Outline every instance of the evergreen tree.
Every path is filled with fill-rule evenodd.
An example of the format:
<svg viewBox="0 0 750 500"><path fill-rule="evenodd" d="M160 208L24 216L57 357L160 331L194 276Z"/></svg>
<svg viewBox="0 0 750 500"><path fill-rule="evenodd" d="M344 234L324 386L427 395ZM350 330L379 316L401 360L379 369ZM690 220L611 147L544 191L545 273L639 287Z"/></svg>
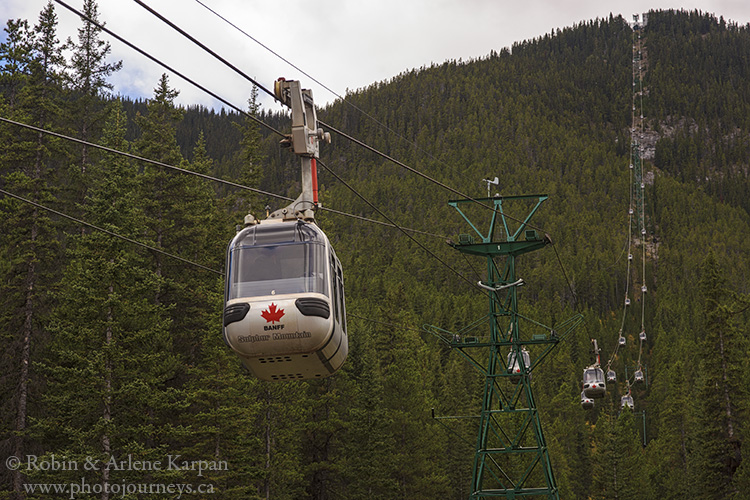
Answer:
<svg viewBox="0 0 750 500"><path fill-rule="evenodd" d="M96 0L85 0L82 8L83 18L83 26L78 29L78 39L77 44L69 39L68 44L73 51L70 64L72 72L70 81L75 100L74 119L80 140L89 141L95 138L107 112L104 102L113 86L106 80L123 66L121 61L112 63L106 61L111 52L111 45L100 38L104 24L99 18L98 8ZM90 159L87 145L82 145L80 164L80 171L84 174Z"/></svg>
<svg viewBox="0 0 750 500"><path fill-rule="evenodd" d="M714 254L710 251L701 268L700 290L704 301L703 313L704 319L701 346L702 357L700 367L701 377L699 383L695 449L700 451L695 458L696 475L701 498L727 498L736 492L732 483L734 475L742 460L740 451L741 437L739 430L739 402L745 398L747 393L740 383L742 379L742 353L746 352L746 341L741 337L736 321L737 301L734 294L730 291Z"/></svg>
<svg viewBox="0 0 750 500"><path fill-rule="evenodd" d="M28 21L20 19L10 19L4 29L6 33L5 40L0 43L0 80L2 84L2 93L10 109L15 108L17 95L21 87L30 73L30 65L34 43L33 35L30 30Z"/></svg>
<svg viewBox="0 0 750 500"><path fill-rule="evenodd" d="M242 367L236 356L218 336L220 321L219 313L222 303L221 284L215 284L212 293L207 296L214 312L199 332L199 341L186 375L185 396L188 410L181 420L188 430L189 434L180 452L188 460L203 460L226 461L228 470L205 473L204 478L196 478L203 482L210 481L224 499L261 499L260 486L265 470L265 448L259 423L263 404L261 383L246 372Z"/></svg>
<svg viewBox="0 0 750 500"><path fill-rule="evenodd" d="M434 359L424 345L419 335L412 329L397 330L386 328L376 332L375 348L378 353L378 370L381 374L383 387L382 403L388 414L386 430L390 447L387 453L389 459L383 466L393 480L393 490L384 494L388 496L408 498L429 498L442 497L448 493L444 474L433 467L432 458L438 455L441 445L436 439L436 424L429 420L430 409L434 407L432 373ZM406 309L395 311L386 306L380 306L380 316L388 323L398 325L410 325L415 323L411 312ZM410 302L402 285L396 285L387 295L384 304L406 304Z"/></svg>
<svg viewBox="0 0 750 500"><path fill-rule="evenodd" d="M378 363L373 324L358 320L349 320L350 331L356 330L357 334L350 337L350 356L344 368L347 374L346 423L341 441L344 467L341 472L342 490L353 500L364 500L380 495L390 496L397 488L396 481L383 457L390 456L393 446L393 438L389 432L391 417L384 403L384 382ZM360 311L367 311L362 303Z"/></svg>
<svg viewBox="0 0 750 500"><path fill-rule="evenodd" d="M6 237L2 248L3 258L8 264L4 267L2 331L10 348L3 359L9 384L15 391L3 397L3 427L4 441L13 455L21 457L30 453L32 444L28 438L28 423L36 403L34 391L39 381L33 370L34 354L45 341L44 328L50 309L49 292L56 280L57 269L55 265L59 251L55 228L44 210L36 205L24 204L6 199L3 203L0 230ZM59 80L61 60L61 49L56 39L56 17L49 3L40 15L38 24L30 31L25 21L9 22L7 44L2 48L7 59L3 74L11 104L6 110L11 117L44 128L59 128ZM7 190L32 202L49 206L55 201L49 185L65 155L58 141L50 140L41 133L33 133L26 130L12 134L5 130L12 139L0 145L2 184ZM12 492L18 499L23 496L23 471L12 471Z"/></svg>
<svg viewBox="0 0 750 500"><path fill-rule="evenodd" d="M174 106L174 100L180 92L169 87L167 74L163 74L154 92L154 97L147 102L147 115L137 115L136 122L143 133L134 144L139 155L152 160L175 166L183 166L183 158L176 143L175 126L182 116L182 112ZM147 223L148 237L160 249L172 249L174 240L165 242L169 237L168 231L175 222L172 216L173 204L176 200L177 192L172 190L179 174L148 165L144 170L141 181L143 208ZM163 257L158 254L154 256L156 276L165 277ZM158 304L165 301L164 290L160 290L155 297Z"/></svg>
<svg viewBox="0 0 750 500"><path fill-rule="evenodd" d="M178 284L181 292L175 323L186 333L176 335L184 344L183 354L188 366L185 385L185 397L190 409L182 420L189 431L190 437L181 451L184 456L196 460L223 460L230 464L229 470L207 476L225 498L259 498L257 485L263 472L262 464L258 457L263 454L260 433L248 431L259 428L257 423L261 416L261 383L243 370L236 356L220 339L221 313L223 305L223 282L202 271L185 275ZM184 237L186 241L194 240L196 231L202 235L200 240L205 247L200 252L200 245L191 246L197 252L188 258L208 263L217 268L222 260L227 238L217 223L209 217L212 204L212 192L205 186L193 182L190 186L200 195L190 209L200 211L187 229L195 233ZM201 132L193 154L192 170L203 173L210 172L212 163L206 152L205 141Z"/></svg>
<svg viewBox="0 0 750 500"><path fill-rule="evenodd" d="M648 498L649 492L645 480L641 438L638 433L634 412L628 407L621 409L619 416L614 415L613 403L609 402L598 418L594 434L594 452L592 456L592 499L633 499Z"/></svg>
<svg viewBox="0 0 750 500"><path fill-rule="evenodd" d="M143 172L140 187L148 237L156 247L194 262L218 268L223 259L223 253L228 239L219 222L214 191L200 178L148 165ZM155 253L153 257L156 274L165 279L165 287L153 298L159 304L174 304L172 311L174 344L189 361L198 344L199 332L210 324L217 325L215 316L209 312L216 283L210 272L191 269L186 272L184 263ZM205 152L205 144L201 138L195 150L193 164L183 159L176 141L176 126L184 112L173 104L179 92L169 87L167 76L163 74L152 98L147 105L147 114L136 118L143 134L134 143L141 156L167 164L205 173L211 169L211 162Z"/></svg>
<svg viewBox="0 0 750 500"><path fill-rule="evenodd" d="M305 395L306 389L305 382L279 382L273 383L265 382L260 385L260 392L256 396L260 404L260 415L255 426L261 438L261 449L251 452L261 469L260 479L257 484L259 497L266 500L278 498L288 500L305 497L304 467L302 451L302 423L309 418Z"/></svg>
<svg viewBox="0 0 750 500"><path fill-rule="evenodd" d="M234 168L238 172L236 178L232 181L245 186L255 188L259 188L263 173L264 156L261 149L261 136L258 123L247 116L243 116L243 122L234 125L241 131L240 149L233 158ZM249 191L232 191L224 200L225 211L230 218L229 224L242 219L247 213L253 213L257 218L262 218L263 208L258 200L258 195ZM254 87L249 100L247 114L259 117L260 105L258 101L258 89Z"/></svg>
<svg viewBox="0 0 750 500"><path fill-rule="evenodd" d="M36 433L44 437L46 455L63 456L82 464L89 456L103 464L133 458L151 462L164 459L167 448L177 434L173 420L174 408L181 404L172 382L179 367L169 333L170 321L165 307L151 300L159 286L159 280L135 246L96 231L71 236L70 259L58 297L59 305L50 328L55 332L44 367L47 376L46 415L38 423ZM107 156L91 167L93 183L85 204L87 219L98 226L134 239L142 232L143 218L135 203L137 191L135 169L131 162L119 156ZM100 467L83 473L85 483L101 485L101 499L110 498L112 484L138 483L145 478L133 468ZM107 146L123 151L129 149L124 140L124 113L115 105L103 139ZM82 471L70 471L68 479L79 483ZM58 471L54 480L62 480Z"/></svg>
<svg viewBox="0 0 750 500"><path fill-rule="evenodd" d="M451 489L450 498L457 500L467 498L470 492L476 436L476 423L473 419L460 418L440 421L447 427L446 432L436 434L443 445L440 464L446 472L447 482ZM481 399L480 385L481 377L466 359L453 353L446 360L440 371L442 389L435 411L437 417L457 416L464 417L477 414Z"/></svg>
<svg viewBox="0 0 750 500"><path fill-rule="evenodd" d="M659 430L658 437L649 442L646 457L650 484L656 498L678 499L690 496L692 491L688 454L690 450L690 415L692 398L685 383L685 367L682 360L676 360L667 371L663 371L664 376L654 381L653 392L663 395L659 402L659 419L650 425L656 425Z"/></svg>

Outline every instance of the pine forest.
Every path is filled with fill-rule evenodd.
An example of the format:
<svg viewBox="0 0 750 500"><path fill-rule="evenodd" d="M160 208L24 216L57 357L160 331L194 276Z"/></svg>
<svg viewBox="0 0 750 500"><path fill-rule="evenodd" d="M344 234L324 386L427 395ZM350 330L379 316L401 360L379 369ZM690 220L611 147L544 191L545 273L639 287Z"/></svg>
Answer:
<svg viewBox="0 0 750 500"><path fill-rule="evenodd" d="M665 10L644 13L641 24L617 15L585 22L472 59L427 65L352 92L316 111L332 141L320 146L318 222L336 250L344 273L349 354L341 370L321 380L265 382L252 375L227 345L222 334L227 246L248 212L261 219L300 194L300 162L267 126L289 134L290 113L262 109L256 88L238 110L176 105L175 77L165 70L148 100L122 97L109 81L124 66L114 58L94 0L85 0L77 37L61 42L55 2L50 1L36 19L9 20L0 54L0 402L0 499L218 498L251 500L470 499L484 378L451 341L443 342L435 332L460 332L487 314L486 261L455 250L472 230L449 200L544 193L548 197L529 225L545 238L545 249L518 257L518 312L557 333L571 316L582 320L534 369L529 379L555 480L555 499L750 499L750 444L750 338L750 28L706 12ZM618 376L592 405L582 393L582 373L595 363ZM490 218L480 207L468 207L480 225ZM173 485L156 495L135 485ZM506 211L517 219L527 213L509 202ZM63 485L61 491L33 485Z"/></svg>

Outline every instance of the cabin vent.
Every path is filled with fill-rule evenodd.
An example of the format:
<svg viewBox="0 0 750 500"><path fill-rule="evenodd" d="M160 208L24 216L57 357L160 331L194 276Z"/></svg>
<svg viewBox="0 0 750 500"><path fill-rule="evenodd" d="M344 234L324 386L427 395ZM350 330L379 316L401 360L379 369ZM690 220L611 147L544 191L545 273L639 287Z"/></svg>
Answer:
<svg viewBox="0 0 750 500"><path fill-rule="evenodd" d="M296 380L303 379L303 375L301 373L298 373L294 374L287 374L271 375L272 380L277 381L292 380Z"/></svg>
<svg viewBox="0 0 750 500"><path fill-rule="evenodd" d="M293 359L289 356L273 356L275 357L258 358L259 363L263 364L268 363L272 363L289 362Z"/></svg>

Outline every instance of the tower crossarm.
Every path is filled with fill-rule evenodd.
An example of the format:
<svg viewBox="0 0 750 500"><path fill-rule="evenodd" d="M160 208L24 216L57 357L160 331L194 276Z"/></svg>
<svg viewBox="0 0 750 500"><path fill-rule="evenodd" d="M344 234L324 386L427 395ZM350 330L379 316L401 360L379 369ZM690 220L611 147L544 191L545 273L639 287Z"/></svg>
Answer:
<svg viewBox="0 0 750 500"><path fill-rule="evenodd" d="M481 243L490 243L498 240L494 238L498 223L502 225L504 236L501 241L511 242L518 241L523 233L526 240L536 240L549 239L548 237L542 238L537 235L533 236L536 231L532 229L528 230L528 223L543 202L549 198L547 194L533 194L531 195L503 196L497 196L490 198L471 199L449 200L448 205L454 207L475 232ZM485 233L475 226L461 207L469 204L476 205L477 203L492 208L493 212L487 232ZM523 219L512 217L504 212L503 201L530 201L535 199L536 202ZM519 223L516 228L512 231L513 222ZM474 238L470 237L466 239L473 242Z"/></svg>

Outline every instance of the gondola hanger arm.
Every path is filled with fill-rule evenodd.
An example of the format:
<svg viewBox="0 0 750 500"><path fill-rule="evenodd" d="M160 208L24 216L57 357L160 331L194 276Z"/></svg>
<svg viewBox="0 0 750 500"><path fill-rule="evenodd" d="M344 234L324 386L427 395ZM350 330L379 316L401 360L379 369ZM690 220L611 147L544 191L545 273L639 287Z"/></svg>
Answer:
<svg viewBox="0 0 750 500"><path fill-rule="evenodd" d="M311 89L302 89L299 81L280 78L274 83L274 94L280 101L291 109L291 134L287 135L281 142L282 147L289 147L293 153L300 158L301 166L301 181L302 191L298 198L286 207L277 210L269 215L268 220L288 220L299 219L314 222L314 213L319 206L318 193L317 168L316 162L319 156L319 147L320 141L330 143L330 134L317 127L318 122Z"/></svg>

